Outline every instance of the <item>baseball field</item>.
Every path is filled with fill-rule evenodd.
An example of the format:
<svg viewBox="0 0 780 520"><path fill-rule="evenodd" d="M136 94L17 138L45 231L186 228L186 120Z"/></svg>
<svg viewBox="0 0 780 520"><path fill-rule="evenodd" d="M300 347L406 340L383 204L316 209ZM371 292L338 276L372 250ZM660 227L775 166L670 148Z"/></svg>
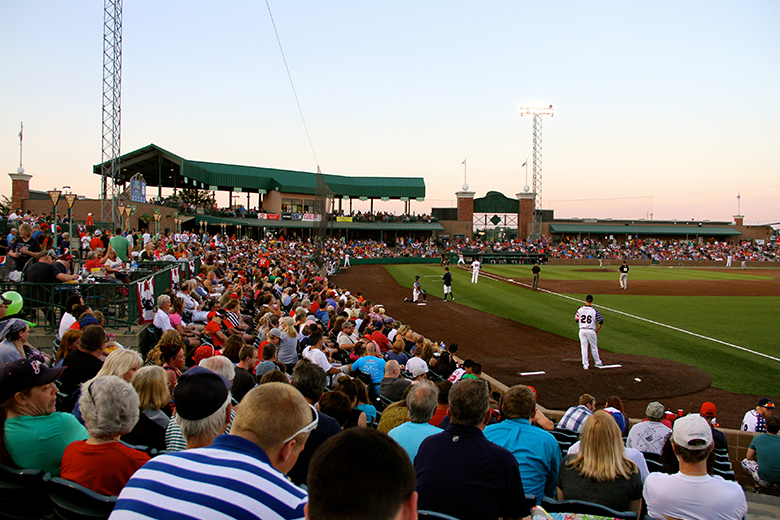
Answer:
<svg viewBox="0 0 780 520"><path fill-rule="evenodd" d="M705 400L731 401L730 407L742 407L726 422L734 422L761 397L778 395L777 374L780 369L780 326L776 320L780 306L780 268L740 268L631 267L627 291L619 288L617 266L542 266L540 291L531 291L531 266L503 265L484 265L478 284L470 284L470 270L452 266L454 302L442 302L442 267L435 265L388 265L351 268L337 278L337 283L385 305L389 315L397 317L431 339L460 343L462 357L471 357L483 364L485 371L506 384L532 384L540 391L539 403L552 408L567 408L580 392L603 393L646 404L648 398L665 398L682 408L692 409ZM581 367L577 324L573 316L587 294L591 294L605 321L598 338L603 362L615 368L584 371ZM420 275L422 286L429 294L428 305L402 304L403 297L410 296L415 275ZM722 421L730 414L718 414Z"/></svg>

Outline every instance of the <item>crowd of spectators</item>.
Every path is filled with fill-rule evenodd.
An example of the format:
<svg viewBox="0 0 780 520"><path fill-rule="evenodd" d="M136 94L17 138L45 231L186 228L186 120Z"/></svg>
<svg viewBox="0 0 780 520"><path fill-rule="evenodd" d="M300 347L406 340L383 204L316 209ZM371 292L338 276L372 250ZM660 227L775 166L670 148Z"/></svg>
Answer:
<svg viewBox="0 0 780 520"><path fill-rule="evenodd" d="M585 500L618 510L642 511L643 503L652 518L710 517L716 509L723 518L742 518L747 510L741 487L708 473L707 459L722 441L711 421L715 412L712 402L690 417L668 417L661 403L648 404L647 421L630 428L619 399L610 397L600 410L594 397L585 393L556 425L582 437L564 453L552 432L557 426L538 409L535 389L518 384L501 395L491 393L478 362L458 358L459 345L433 341L389 316L382 305L332 283L330 267L346 255L383 254L386 244L328 239L320 251L313 241L277 237L264 240L185 233L154 237L146 233L124 238L126 242L109 242L106 249L125 250L129 260L201 260L201 273L160 295L154 326L160 338L143 361L132 351L106 348L110 339L93 312L77 298L70 301L63 322L80 334L51 359L12 341L0 380L2 463L61 475L100 493L120 495L113 518L173 518L177 515L278 518L340 518L363 515L414 518L418 507L462 518L527 518L533 505L525 497ZM751 446L745 467L755 472L756 486L778 484L777 421L770 416L775 404L764 400L746 415L746 429L762 433ZM670 462L663 472L648 472L644 453L657 453L659 444ZM13 319L0 322L0 342L25 333ZM156 447L166 453L153 458L120 442ZM340 496L356 481L367 482L357 498ZM431 243L404 240L403 247L425 250ZM101 250L103 233L92 233L89 242ZM393 486L377 487L390 474Z"/></svg>
<svg viewBox="0 0 780 520"><path fill-rule="evenodd" d="M611 241L606 243L590 239L579 240L569 239L558 242L544 240L513 240L497 241L465 240L446 244L447 250L464 253L507 253L542 254L551 259L592 259L645 260L698 260L727 261L730 257L736 261L780 261L780 248L776 242L759 245L749 241L732 244L724 241L694 241L643 239L638 238L623 242Z"/></svg>

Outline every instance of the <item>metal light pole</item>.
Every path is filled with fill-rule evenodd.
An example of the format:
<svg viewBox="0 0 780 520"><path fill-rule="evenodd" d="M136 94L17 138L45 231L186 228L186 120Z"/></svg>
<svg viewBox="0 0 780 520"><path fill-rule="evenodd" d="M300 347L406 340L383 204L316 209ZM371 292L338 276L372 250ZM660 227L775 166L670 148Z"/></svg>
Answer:
<svg viewBox="0 0 780 520"><path fill-rule="evenodd" d="M70 186L63 186L63 189L67 191L64 196L68 205L68 232L70 237L71 243L68 244L69 250L73 250L72 244L74 237L72 227L72 208L77 198L77 194L70 193ZM78 246L75 248L78 249Z"/></svg>
<svg viewBox="0 0 780 520"><path fill-rule="evenodd" d="M47 192L49 196L53 205L53 247L56 251L57 245L57 233L56 229L57 225L57 205L59 200L62 193L61 190L57 190L56 188Z"/></svg>
<svg viewBox="0 0 780 520"><path fill-rule="evenodd" d="M520 116L527 115L533 115L533 177L534 207L533 213L532 236L535 239L540 238L542 230L541 214L542 210L542 147L542 115L554 116L555 111L552 105L548 107L524 106L519 107L519 112Z"/></svg>
<svg viewBox="0 0 780 520"><path fill-rule="evenodd" d="M159 234L159 222L161 218L161 215L160 210L156 209L153 213L153 216L155 224L155 235Z"/></svg>

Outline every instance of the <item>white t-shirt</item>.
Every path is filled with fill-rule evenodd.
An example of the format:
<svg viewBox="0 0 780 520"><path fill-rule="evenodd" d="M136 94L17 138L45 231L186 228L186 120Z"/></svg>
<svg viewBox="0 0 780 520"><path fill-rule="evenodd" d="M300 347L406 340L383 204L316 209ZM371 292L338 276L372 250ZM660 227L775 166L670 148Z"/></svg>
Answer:
<svg viewBox="0 0 780 520"><path fill-rule="evenodd" d="M644 484L643 496L648 508L648 514L652 519L683 518L691 520L741 520L748 510L744 491L738 483L727 481L719 476L691 476L678 473L670 475L654 471L647 479Z"/></svg>
<svg viewBox="0 0 780 520"><path fill-rule="evenodd" d="M318 349L312 349L311 346L307 346L302 353L302 357L307 359L313 363L319 366L327 373L333 366L328 362L327 357L324 352Z"/></svg>
<svg viewBox="0 0 780 520"><path fill-rule="evenodd" d="M672 430L660 422L646 421L634 425L629 432L626 442L626 446L643 452L661 454L665 443L666 438Z"/></svg>

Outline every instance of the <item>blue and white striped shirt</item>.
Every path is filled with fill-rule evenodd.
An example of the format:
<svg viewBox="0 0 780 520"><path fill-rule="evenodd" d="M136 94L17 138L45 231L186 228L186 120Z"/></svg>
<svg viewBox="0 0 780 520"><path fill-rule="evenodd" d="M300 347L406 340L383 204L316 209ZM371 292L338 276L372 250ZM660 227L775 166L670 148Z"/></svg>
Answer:
<svg viewBox="0 0 780 520"><path fill-rule="evenodd" d="M237 519L295 520L304 518L304 505L308 499L307 493L288 481L284 475L272 467L269 459L260 447L244 438L233 435L221 435L208 447L159 456L151 460L135 473L120 494L110 520L140 519L191 520L195 518L220 520Z"/></svg>

